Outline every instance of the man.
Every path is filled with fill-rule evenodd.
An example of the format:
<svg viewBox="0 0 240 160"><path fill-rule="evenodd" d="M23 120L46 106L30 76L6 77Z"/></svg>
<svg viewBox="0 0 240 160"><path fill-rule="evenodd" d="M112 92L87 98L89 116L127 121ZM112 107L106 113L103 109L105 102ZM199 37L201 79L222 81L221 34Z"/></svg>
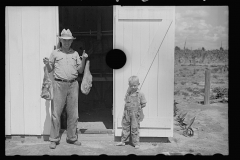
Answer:
<svg viewBox="0 0 240 160"><path fill-rule="evenodd" d="M51 142L49 147L52 149L56 148L60 141L59 133L60 129L60 119L65 103L67 104L66 108L67 116L67 136L66 141L68 143L80 146L82 144L78 140L77 130L78 118L78 99L79 85L77 80L78 74L83 72L85 64L85 60L88 56L84 51L81 60L77 52L70 48L74 38L70 30L63 29L59 38L61 45L59 49L54 50L51 54L49 60L46 56L43 61L47 68L49 73L53 71L54 78L53 85L53 110L51 118L51 124L50 137L49 139Z"/></svg>

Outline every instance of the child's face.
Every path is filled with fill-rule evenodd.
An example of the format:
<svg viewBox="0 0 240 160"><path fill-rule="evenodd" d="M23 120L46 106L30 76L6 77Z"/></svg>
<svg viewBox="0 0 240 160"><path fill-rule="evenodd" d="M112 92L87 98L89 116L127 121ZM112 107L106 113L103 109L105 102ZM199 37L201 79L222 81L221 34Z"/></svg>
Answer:
<svg viewBox="0 0 240 160"><path fill-rule="evenodd" d="M137 90L140 83L138 82L129 82L129 86L132 92L135 92Z"/></svg>

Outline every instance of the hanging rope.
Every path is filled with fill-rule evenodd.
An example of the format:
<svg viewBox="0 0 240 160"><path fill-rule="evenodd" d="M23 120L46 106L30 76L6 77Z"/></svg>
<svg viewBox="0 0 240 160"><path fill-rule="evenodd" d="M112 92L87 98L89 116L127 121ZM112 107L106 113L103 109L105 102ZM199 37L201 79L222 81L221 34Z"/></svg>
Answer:
<svg viewBox="0 0 240 160"><path fill-rule="evenodd" d="M145 80L152 65L156 57L158 52L159 52L159 50L166 36L166 34L167 34L170 27L172 23L172 20L168 28L166 33L165 34L163 39L155 55L153 61L152 61L150 66L145 77L144 78L140 87L141 90L141 86L142 87ZM148 51L150 49L150 45L149 47Z"/></svg>

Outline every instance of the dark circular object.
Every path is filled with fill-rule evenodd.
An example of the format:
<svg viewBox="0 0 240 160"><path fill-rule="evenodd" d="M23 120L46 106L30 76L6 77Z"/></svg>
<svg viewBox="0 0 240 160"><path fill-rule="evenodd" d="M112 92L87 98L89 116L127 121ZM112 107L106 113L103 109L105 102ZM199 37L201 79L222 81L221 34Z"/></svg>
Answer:
<svg viewBox="0 0 240 160"><path fill-rule="evenodd" d="M110 68L115 69L119 69L123 67L125 65L126 61L126 55L122 50L118 49L112 49L114 50L110 50L107 54L105 59L106 63Z"/></svg>

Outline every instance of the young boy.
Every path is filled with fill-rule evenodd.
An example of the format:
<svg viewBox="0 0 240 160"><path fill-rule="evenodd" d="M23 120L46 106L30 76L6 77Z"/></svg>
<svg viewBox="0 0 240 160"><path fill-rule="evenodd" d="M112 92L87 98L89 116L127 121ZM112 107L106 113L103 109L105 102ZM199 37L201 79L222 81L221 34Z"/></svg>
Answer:
<svg viewBox="0 0 240 160"><path fill-rule="evenodd" d="M139 84L139 80L137 76L131 76L128 81L129 81L129 85L124 101L125 99L125 106L122 121L122 127L123 127L122 131L121 142L116 145L119 146L124 146L125 144L125 142L129 141L130 135L132 139L132 143L137 150L139 147L139 133L140 123L143 119L143 115L142 108L145 107L147 102L144 95L138 88Z"/></svg>

